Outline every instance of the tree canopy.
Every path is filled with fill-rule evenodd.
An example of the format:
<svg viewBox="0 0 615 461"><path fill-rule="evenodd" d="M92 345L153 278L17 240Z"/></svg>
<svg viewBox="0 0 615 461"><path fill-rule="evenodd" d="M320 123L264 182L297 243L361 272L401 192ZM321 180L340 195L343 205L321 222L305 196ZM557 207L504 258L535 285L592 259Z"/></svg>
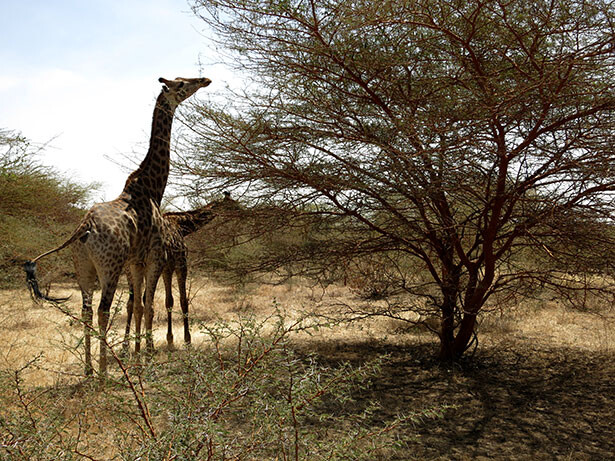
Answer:
<svg viewBox="0 0 615 461"><path fill-rule="evenodd" d="M412 261L411 270L398 278L399 287L424 300L440 312L441 359L460 358L475 333L477 314L493 294L526 280L558 280L557 286L571 286L563 264L545 274L545 267L519 268L517 256L528 247L531 255L566 262L563 240L574 221L576 232L592 242L610 242L610 224L615 186L615 112L615 12L611 2L568 0L522 2L446 0L196 0L193 9L215 32L219 43L237 67L252 83L244 92L225 95L225 102L203 106L191 119L194 135L184 144L184 172L193 175L192 188L235 188L256 201L270 201L340 220L354 253L399 254ZM606 263L585 267L596 272L605 270ZM577 252L578 264L589 253Z"/></svg>

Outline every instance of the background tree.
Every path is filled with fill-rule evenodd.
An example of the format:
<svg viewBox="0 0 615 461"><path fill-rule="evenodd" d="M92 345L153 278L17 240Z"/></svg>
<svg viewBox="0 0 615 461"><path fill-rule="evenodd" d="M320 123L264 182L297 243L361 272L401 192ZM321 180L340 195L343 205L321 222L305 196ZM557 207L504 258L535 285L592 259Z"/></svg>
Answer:
<svg viewBox="0 0 615 461"><path fill-rule="evenodd" d="M32 143L20 134L7 130L0 130L0 286L9 286L18 282L22 284L24 279L22 264L34 255L40 253L40 249L55 245L62 234L67 236L83 214L83 207L97 188L95 184L87 186L68 180L53 168L43 165L37 157L44 147ZM71 267L69 254L59 257L65 262L64 267Z"/></svg>
<svg viewBox="0 0 615 461"><path fill-rule="evenodd" d="M579 278L567 267L541 264L556 257L566 228L573 219L578 238L592 238L602 251L613 241L608 231L598 236L592 231L609 229L615 186L614 127L615 89L615 14L610 2L567 0L522 2L447 0L266 0L195 0L193 9L212 29L238 69L254 83L241 94L229 94L225 103L205 105L191 121L195 134L185 147L184 173L193 175L195 190L221 187L238 189L256 201L272 202L311 216L319 213L330 229L339 229L337 245L319 245L321 249L353 255L370 255L395 268L397 286L440 313L440 358L458 359L471 343L480 309L503 290L549 282L564 288L579 288ZM609 264L583 266L593 273L603 272ZM579 252L574 260L580 264L588 252ZM606 290L604 277L597 286L582 285ZM527 257L533 264L519 264Z"/></svg>

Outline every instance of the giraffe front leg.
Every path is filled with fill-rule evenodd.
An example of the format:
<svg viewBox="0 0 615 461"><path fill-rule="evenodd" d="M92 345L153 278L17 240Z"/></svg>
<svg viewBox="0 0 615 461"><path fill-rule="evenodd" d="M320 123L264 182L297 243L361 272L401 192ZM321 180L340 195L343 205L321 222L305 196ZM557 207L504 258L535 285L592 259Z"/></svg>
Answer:
<svg viewBox="0 0 615 461"><path fill-rule="evenodd" d="M153 332L154 300L154 296L158 279L160 276L161 270L148 271L148 276L146 280L145 302L144 311L146 346L148 353L153 354L154 352Z"/></svg>
<svg viewBox="0 0 615 461"><path fill-rule="evenodd" d="M127 311L127 315L126 322L124 339L122 345L122 356L127 358L129 354L130 336L130 332L133 313L134 298L134 294L133 290L132 285L130 287L129 296L126 307Z"/></svg>
<svg viewBox="0 0 615 461"><path fill-rule="evenodd" d="M151 300L147 301L147 292L146 295L146 302L144 308L145 337L146 341L146 350L148 354L153 355L154 351L153 332L153 316L154 312L153 307L153 303Z"/></svg>
<svg viewBox="0 0 615 461"><path fill-rule="evenodd" d="M143 266L139 264L132 264L130 268L132 283L132 305L135 324L135 357L140 353L141 331L141 326L143 315L142 287L143 277Z"/></svg>
<svg viewBox="0 0 615 461"><path fill-rule="evenodd" d="M129 353L130 337L130 332L133 313L134 293L132 278L130 270L126 270L126 275L128 283L129 295L126 307L127 313L125 332L123 341L122 346L122 357L128 357Z"/></svg>
<svg viewBox="0 0 615 461"><path fill-rule="evenodd" d="M154 298L156 287L165 265L165 259L163 251L161 247L153 249L148 255L147 266L146 270L145 297L144 316L145 314L146 344L147 349L150 354L154 354L153 331Z"/></svg>

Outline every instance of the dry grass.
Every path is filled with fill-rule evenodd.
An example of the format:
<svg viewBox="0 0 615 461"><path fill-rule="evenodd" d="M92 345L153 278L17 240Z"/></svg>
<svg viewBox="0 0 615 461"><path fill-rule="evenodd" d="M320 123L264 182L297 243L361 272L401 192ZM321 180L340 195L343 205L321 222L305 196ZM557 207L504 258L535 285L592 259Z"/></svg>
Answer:
<svg viewBox="0 0 615 461"><path fill-rule="evenodd" d="M371 388L354 395L356 403L375 399L382 404L381 411L373 416L376 424L397 414L419 411L442 403L457 407L445 413L444 419L419 423L409 432L400 435L407 443L407 456L389 455L391 459L608 459L615 451L615 430L612 426L612 412L615 407L615 387L611 384L615 374L615 342L612 313L607 308L600 314L570 310L553 301L520 307L505 315L495 311L481 318L479 352L455 367L442 367L434 359L437 344L429 333L418 329L402 330L397 320L375 318L323 330L311 336L296 337L296 350L316 353L321 362L334 364L344 360L359 364L385 353L391 355L380 377ZM81 328L53 306L33 303L25 289L0 291L0 369L16 369L41 353L40 366L29 371L24 377L27 385L48 387L79 382L81 374ZM291 318L307 310L322 310L333 302L354 303L351 293L339 286L325 293L297 282L290 286L253 285L239 290L196 277L190 285L191 315L197 322L209 323L217 319L234 320L249 311L265 318L277 305ZM157 292L154 339L157 349L164 352L166 343L166 318L162 289ZM80 312L80 296L72 283L53 287L53 295L72 296L67 306L76 314ZM124 333L126 291L120 290L120 306L112 322L117 339ZM174 324L175 345L182 348L183 335L179 307L176 301ZM193 327L194 347L207 347L205 335ZM100 440L106 437L103 413L100 419ZM82 402L90 397L79 393L74 397Z"/></svg>
<svg viewBox="0 0 615 461"><path fill-rule="evenodd" d="M555 301L547 301L538 306L533 303L528 306L520 306L512 312L494 312L483 315L479 332L488 343L496 343L506 341L526 341L547 346L573 348L590 352L611 353L615 352L615 312L608 306L600 312L583 312L566 307Z"/></svg>

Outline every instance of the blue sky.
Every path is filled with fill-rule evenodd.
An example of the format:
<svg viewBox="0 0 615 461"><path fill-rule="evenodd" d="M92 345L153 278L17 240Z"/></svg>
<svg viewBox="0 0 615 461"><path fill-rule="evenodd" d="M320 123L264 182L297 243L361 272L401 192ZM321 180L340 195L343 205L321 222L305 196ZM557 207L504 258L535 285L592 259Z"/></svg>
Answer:
<svg viewBox="0 0 615 461"><path fill-rule="evenodd" d="M125 155L134 152L145 155L154 101L160 90L159 78L207 76L214 82L205 91L214 91L225 86L225 68L213 64L215 59L212 43L205 35L205 24L192 14L186 0L54 0L0 0L0 128L18 131L36 143L50 142L42 157L42 162L56 167L69 177L83 182L98 181L104 185L96 200L111 200L121 193L127 174L117 163L126 164Z"/></svg>

